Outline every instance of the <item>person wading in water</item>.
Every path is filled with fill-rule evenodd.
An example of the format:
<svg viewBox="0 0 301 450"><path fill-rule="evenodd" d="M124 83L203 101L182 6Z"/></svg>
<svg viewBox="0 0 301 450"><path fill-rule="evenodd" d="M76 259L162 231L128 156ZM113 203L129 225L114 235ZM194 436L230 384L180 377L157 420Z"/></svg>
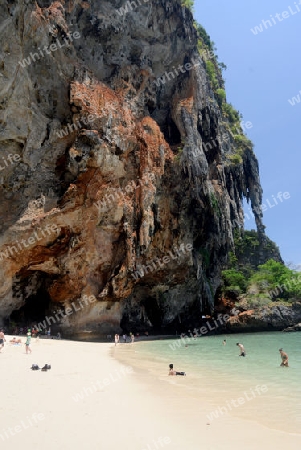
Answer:
<svg viewBox="0 0 301 450"><path fill-rule="evenodd" d="M240 355L238 356L242 356L245 357L246 355L246 354L243 344L238 343L235 345L239 346L240 350Z"/></svg>
<svg viewBox="0 0 301 450"><path fill-rule="evenodd" d="M282 359L282 363L279 365L282 367L289 367L288 362L288 356L286 352L284 352L282 348L280 350L279 348L280 355Z"/></svg>

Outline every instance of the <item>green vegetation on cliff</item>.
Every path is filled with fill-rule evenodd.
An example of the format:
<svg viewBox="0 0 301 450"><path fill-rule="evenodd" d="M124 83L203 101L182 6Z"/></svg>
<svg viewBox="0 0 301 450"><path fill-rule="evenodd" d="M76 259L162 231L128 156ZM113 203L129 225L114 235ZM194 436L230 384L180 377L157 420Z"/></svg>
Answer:
<svg viewBox="0 0 301 450"><path fill-rule="evenodd" d="M234 242L235 250L229 254L229 267L222 272L223 284L223 295L238 300L239 296L243 296L246 307L251 308L263 306L277 300L288 302L301 298L301 273L291 269L285 266L279 257L279 250L273 242L267 239L263 242L259 241L258 233L254 230L242 232L242 234L236 231ZM267 260L262 264L256 264L261 259Z"/></svg>
<svg viewBox="0 0 301 450"><path fill-rule="evenodd" d="M193 11L194 4L194 0L181 0L181 5L186 7L192 11Z"/></svg>
<svg viewBox="0 0 301 450"><path fill-rule="evenodd" d="M243 231L236 229L234 237L234 250L229 255L229 264L222 273L222 295L233 300L243 299L247 307L255 307L270 303L276 300L288 302L301 295L301 275L286 267L281 259L279 250L273 241L265 237L259 237L257 230ZM215 99L220 109L224 128L231 137L231 149L225 153L225 164L236 165L243 163L245 152L253 149L253 144L244 134L241 124L242 116L231 104L227 102L223 72L227 67L218 60L216 46L202 25L194 21L194 25L197 35L197 48L206 68L207 76ZM219 216L219 208L217 200L214 194L209 194L209 201L211 209ZM181 5L193 10L194 0L181 0ZM178 159L181 154L181 148L179 148Z"/></svg>
<svg viewBox="0 0 301 450"><path fill-rule="evenodd" d="M231 135L233 140L232 143L232 153L227 155L227 158L230 164L241 164L243 161L243 155L246 149L253 149L253 144L243 133L241 125L242 116L226 99L225 85L222 73L222 71L226 69L226 65L223 63L218 61L217 50L214 43L202 25L195 22L193 23L197 33L198 43L198 51L205 63L207 73L214 96L221 110L224 120L224 125Z"/></svg>

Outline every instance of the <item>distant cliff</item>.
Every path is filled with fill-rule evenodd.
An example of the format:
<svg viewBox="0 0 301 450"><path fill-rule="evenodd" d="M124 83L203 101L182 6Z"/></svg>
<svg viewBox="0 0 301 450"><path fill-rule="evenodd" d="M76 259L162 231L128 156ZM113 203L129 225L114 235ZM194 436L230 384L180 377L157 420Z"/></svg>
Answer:
<svg viewBox="0 0 301 450"><path fill-rule="evenodd" d="M86 331L92 336L119 331L174 330L199 323L201 315L213 312L216 291L221 282L221 271L233 246L234 230L243 227L242 198L248 198L255 216L259 242L266 242L261 210L262 191L258 171L258 163L251 144L242 134L236 112L226 103L223 83L216 59L210 56L210 42L202 29L195 26L191 12L177 1L166 0L140 1L130 7L125 0L98 1L2 0L0 7L1 30L0 85L0 135L2 160L1 181L0 315L2 322L31 323L44 320L67 335L80 336Z"/></svg>
<svg viewBox="0 0 301 450"><path fill-rule="evenodd" d="M255 230L248 230L241 233L235 232L234 243L236 262L237 267L242 268L256 270L259 265L263 264L270 259L278 262L284 264L284 263L281 257L279 249L274 242L267 237L263 241L259 239L258 234Z"/></svg>
<svg viewBox="0 0 301 450"><path fill-rule="evenodd" d="M264 331L301 331L301 302L295 302L291 305L279 304L278 305L261 307L254 310L245 311L237 315L230 318L225 327L226 332L241 332ZM289 330L285 330L289 327Z"/></svg>

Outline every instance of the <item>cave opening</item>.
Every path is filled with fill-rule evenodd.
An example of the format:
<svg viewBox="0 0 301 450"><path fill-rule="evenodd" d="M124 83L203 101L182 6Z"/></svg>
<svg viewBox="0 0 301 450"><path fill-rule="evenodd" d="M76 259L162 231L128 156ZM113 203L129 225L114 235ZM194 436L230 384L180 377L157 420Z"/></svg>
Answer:
<svg viewBox="0 0 301 450"><path fill-rule="evenodd" d="M51 299L48 290L53 281L56 276L47 274L41 271L37 271L32 273L18 274L15 279L13 285L13 298L18 299L18 303L23 305L22 306L12 311L9 317L9 324L10 328L19 327L31 327L34 325L44 321L50 310L51 304Z"/></svg>
<svg viewBox="0 0 301 450"><path fill-rule="evenodd" d="M19 309L13 311L10 316L10 323L14 323L18 325L30 325L33 323L42 321L46 317L46 312L49 308L50 298L45 295L41 295L37 292L36 294L31 295L26 299L25 304Z"/></svg>
<svg viewBox="0 0 301 450"><path fill-rule="evenodd" d="M176 149L177 147L181 145L181 135L179 130L177 126L171 117L167 117L165 124L160 127L165 139L171 147L172 149Z"/></svg>
<svg viewBox="0 0 301 450"><path fill-rule="evenodd" d="M162 323L162 312L156 298L147 297L144 301L143 304L144 305L146 314L153 326L153 331L161 331Z"/></svg>

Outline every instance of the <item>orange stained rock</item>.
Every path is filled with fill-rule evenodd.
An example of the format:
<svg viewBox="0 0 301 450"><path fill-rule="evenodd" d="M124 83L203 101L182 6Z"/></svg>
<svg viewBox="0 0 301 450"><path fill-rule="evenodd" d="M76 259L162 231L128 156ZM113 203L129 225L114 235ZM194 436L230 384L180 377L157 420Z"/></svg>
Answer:
<svg viewBox="0 0 301 450"><path fill-rule="evenodd" d="M188 98L186 98L179 100L179 102L178 106L181 108L184 107L191 115L193 112L194 100L192 96Z"/></svg>

